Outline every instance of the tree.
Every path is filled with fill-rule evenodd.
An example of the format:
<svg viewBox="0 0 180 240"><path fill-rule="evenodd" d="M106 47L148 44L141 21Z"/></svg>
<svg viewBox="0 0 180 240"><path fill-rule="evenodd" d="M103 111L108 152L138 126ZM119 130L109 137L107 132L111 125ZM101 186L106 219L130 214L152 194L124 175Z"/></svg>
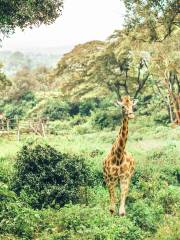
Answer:
<svg viewBox="0 0 180 240"><path fill-rule="evenodd" d="M92 60L99 51L103 48L104 44L104 42L98 41L92 41L84 44L80 44L74 47L74 49L68 53L63 56L58 63L51 76L53 79L55 78L56 83L60 88L63 95L69 97L78 98L90 92L92 93L97 87L97 84L91 81L89 81L90 70L89 66L90 66Z"/></svg>
<svg viewBox="0 0 180 240"><path fill-rule="evenodd" d="M11 82L7 77L2 71L2 69L3 65L1 64L0 64L0 92L1 98L4 94L4 90L5 91L7 87L11 86Z"/></svg>
<svg viewBox="0 0 180 240"><path fill-rule="evenodd" d="M31 70L33 77L33 78L37 84L37 89L40 90L45 91L43 92L50 90L52 83L52 79L49 75L50 69L45 66L41 65L43 66L39 66L33 70Z"/></svg>
<svg viewBox="0 0 180 240"><path fill-rule="evenodd" d="M11 99L17 99L17 100L26 93L32 90L34 90L37 84L37 82L33 75L31 71L28 67L24 67L18 71L12 79L12 85L8 91L8 98Z"/></svg>
<svg viewBox="0 0 180 240"><path fill-rule="evenodd" d="M3 35L7 36L14 32L15 28L18 27L21 29L25 29L27 27L31 27L34 25L38 26L43 23L46 24L50 24L56 20L56 19L61 13L63 5L63 0L29 0L1 0L0 3L0 29L1 39Z"/></svg>
<svg viewBox="0 0 180 240"><path fill-rule="evenodd" d="M170 35L176 28L180 26L180 5L179 0L135 0L137 1L131 0L123 0L127 10L126 21L126 25L130 33L134 29L141 29L141 35L140 39L144 41L162 41Z"/></svg>
<svg viewBox="0 0 180 240"><path fill-rule="evenodd" d="M104 45L102 49L95 54L95 57L92 58L88 67L88 82L95 83L108 89L111 93L115 93L118 99L124 94L129 95L136 98L140 94L149 78L148 63L148 53L144 51L142 47L137 47L137 42L131 38L126 34L126 30L121 30L119 31L115 31L109 38Z"/></svg>
<svg viewBox="0 0 180 240"><path fill-rule="evenodd" d="M171 37L166 39L163 43L156 43L152 48L151 70L153 77L153 82L156 87L156 92L160 94L164 103L167 107L169 114L171 122L180 125L180 73L179 69L180 65L179 54L180 50L178 41L180 36L180 31L176 31Z"/></svg>
<svg viewBox="0 0 180 240"><path fill-rule="evenodd" d="M138 96L145 86L146 83L150 76L148 68L148 54L136 48L134 48L134 44L129 37L125 36L124 31L120 31L115 34L109 38L109 40L103 50L99 52L94 60L91 64L91 73L90 79L99 83L107 87L110 91L115 93L119 100L124 94L129 95L135 98Z"/></svg>
<svg viewBox="0 0 180 240"><path fill-rule="evenodd" d="M145 86L146 83L149 78L148 67L148 60L146 54L142 52L133 50L127 46L133 45L130 38L121 31L116 39L111 39L107 42L93 41L77 46L69 53L65 54L63 58L59 62L56 69L54 71L54 75L58 80L60 88L64 95L65 96L71 96L80 97L91 94L92 97L94 92L96 92L96 96L100 94L103 95L109 93L107 92L115 93L118 99L125 94L131 95L136 98Z"/></svg>

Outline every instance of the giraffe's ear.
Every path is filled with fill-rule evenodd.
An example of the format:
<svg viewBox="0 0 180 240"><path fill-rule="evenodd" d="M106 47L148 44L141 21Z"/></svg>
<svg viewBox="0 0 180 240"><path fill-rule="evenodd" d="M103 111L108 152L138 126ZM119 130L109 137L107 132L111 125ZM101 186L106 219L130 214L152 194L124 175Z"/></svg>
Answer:
<svg viewBox="0 0 180 240"><path fill-rule="evenodd" d="M137 104L138 100L139 99L134 99L133 103L133 107L134 106Z"/></svg>

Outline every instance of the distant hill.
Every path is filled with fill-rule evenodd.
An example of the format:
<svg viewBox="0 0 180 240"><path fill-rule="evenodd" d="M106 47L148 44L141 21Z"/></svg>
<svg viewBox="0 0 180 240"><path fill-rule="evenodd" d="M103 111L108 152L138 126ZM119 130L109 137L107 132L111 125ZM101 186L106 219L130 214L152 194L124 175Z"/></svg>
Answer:
<svg viewBox="0 0 180 240"><path fill-rule="evenodd" d="M56 65L57 61L61 58L62 55L72 49L73 46L62 46L64 47L59 47L39 48L23 49L11 51L7 50L0 50L0 62L2 62L4 66L4 72L8 75L10 76L15 74L17 70L21 69L22 67L27 66L31 69L40 66L52 67L52 66Z"/></svg>

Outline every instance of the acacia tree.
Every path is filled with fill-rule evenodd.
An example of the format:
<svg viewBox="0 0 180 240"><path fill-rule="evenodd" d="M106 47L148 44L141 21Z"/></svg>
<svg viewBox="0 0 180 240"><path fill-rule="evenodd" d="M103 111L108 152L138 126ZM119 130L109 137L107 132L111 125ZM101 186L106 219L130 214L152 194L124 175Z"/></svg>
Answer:
<svg viewBox="0 0 180 240"><path fill-rule="evenodd" d="M15 28L18 27L22 29L33 26L34 25L38 26L43 23L46 24L50 24L56 20L56 19L61 13L63 5L63 0L44 0L38 1L32 0L34 1L26 0L1 0L0 3L0 32L1 36L0 38L2 38L2 36L6 35L6 36L14 32Z"/></svg>
<svg viewBox="0 0 180 240"><path fill-rule="evenodd" d="M126 22L126 34L131 38L138 40L142 42L150 42L151 44L149 50L153 52L152 57L150 62L151 64L150 70L153 77L153 83L156 88L156 93L160 94L161 97L168 110L171 121L180 124L180 93L179 70L180 63L178 59L179 49L179 40L180 12L180 2L177 0L138 0L134 1L130 0L123 0L127 9Z"/></svg>
<svg viewBox="0 0 180 240"><path fill-rule="evenodd" d="M104 46L103 50L99 52L91 63L91 74L88 78L92 81L97 82L101 85L106 86L110 91L115 93L118 99L124 94L130 95L135 98L139 95L144 88L146 83L150 76L148 68L148 54L134 47L135 43L131 42L133 41L124 34L124 31L120 31L115 34L109 38L109 42Z"/></svg>
<svg viewBox="0 0 180 240"><path fill-rule="evenodd" d="M104 45L104 43L100 41L92 41L84 44L80 44L74 47L74 49L68 53L63 56L58 63L56 68L55 68L51 74L51 76L53 79L55 78L56 85L59 86L63 96L73 97L74 98L78 98L86 94L87 93L92 92L96 87L97 89L97 84L93 82L89 81L89 77L90 73L89 70L89 65L91 64L92 60L97 52L101 51Z"/></svg>
<svg viewBox="0 0 180 240"><path fill-rule="evenodd" d="M153 51L151 65L151 71L153 75L153 82L156 87L156 92L159 93L168 110L171 122L173 122L180 125L180 73L179 69L180 65L179 55L180 51L178 40L180 36L180 31L173 35L173 36L162 43L155 44Z"/></svg>
<svg viewBox="0 0 180 240"><path fill-rule="evenodd" d="M84 44L76 46L70 53L64 55L64 56L59 62L56 69L54 70L54 74L64 95L79 97L92 92L96 91L96 96L98 91L102 94L109 92L115 93L118 99L124 94L131 95L136 98L144 88L146 83L149 78L148 65L148 59L145 53L133 50L128 47L132 44L128 37L120 32L120 36L111 42L112 38L107 42L94 41Z"/></svg>
<svg viewBox="0 0 180 240"><path fill-rule="evenodd" d="M138 38L144 41L148 41L153 42L162 41L170 35L176 28L180 26L180 5L179 0L123 0L123 1L127 10L126 18L125 23L126 28L131 32L133 30L137 30L141 29L141 34L136 36L137 40Z"/></svg>

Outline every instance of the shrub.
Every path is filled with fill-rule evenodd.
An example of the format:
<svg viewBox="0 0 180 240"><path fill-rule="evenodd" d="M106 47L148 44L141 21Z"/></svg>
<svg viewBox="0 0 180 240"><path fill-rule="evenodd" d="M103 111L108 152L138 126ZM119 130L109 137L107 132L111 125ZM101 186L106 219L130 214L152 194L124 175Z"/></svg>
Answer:
<svg viewBox="0 0 180 240"><path fill-rule="evenodd" d="M94 114L92 121L93 125L101 129L109 127L113 128L114 127L118 124L119 124L119 123L121 119L121 113L116 111L112 111L108 110L110 111L98 111L95 113Z"/></svg>
<svg viewBox="0 0 180 240"><path fill-rule="evenodd" d="M134 220L135 224L145 231L154 233L157 230L160 219L161 221L163 210L161 206L157 206L153 207L149 206L146 202L141 200L138 200L133 204L132 209L131 215L133 222Z"/></svg>
<svg viewBox="0 0 180 240"><path fill-rule="evenodd" d="M49 101L43 113L44 118L45 117L47 117L51 120L55 120L66 119L69 117L69 104L66 102L54 100L55 101Z"/></svg>
<svg viewBox="0 0 180 240"><path fill-rule="evenodd" d="M91 114L91 111L95 110L98 106L99 104L99 100L95 98L96 99L91 98L93 99L86 99L80 102L79 105L79 111L80 115L85 116L87 116Z"/></svg>
<svg viewBox="0 0 180 240"><path fill-rule="evenodd" d="M14 192L12 192L7 189L0 187L0 233L1 239L16 239L15 236L19 237L21 239L34 239L34 234L37 230L37 224L38 226L38 230L40 230L41 226L39 223L41 220L39 215L33 210L25 206L19 201L18 201L17 197ZM13 234L13 238L5 238L5 236L10 235L8 234Z"/></svg>
<svg viewBox="0 0 180 240"><path fill-rule="evenodd" d="M109 240L107 239L116 240L130 240L143 239L143 232L136 226L135 226L131 220L125 217L123 218L110 216L108 212L104 212L101 207L97 206L93 208L87 208L83 206L75 205L77 206L68 206L62 209L60 216L60 225L64 233L64 239L91 239L102 240L100 239Z"/></svg>
<svg viewBox="0 0 180 240"><path fill-rule="evenodd" d="M19 100L14 100L4 101L0 108L1 108L1 112L2 110L9 119L16 118L16 117L21 118L25 116L30 109L35 106L37 102L33 93L31 92L27 92L23 94Z"/></svg>
<svg viewBox="0 0 180 240"><path fill-rule="evenodd" d="M11 172L10 174L10 171L7 171L10 169L6 170L8 169L4 167L4 162L8 160L5 158L0 157L0 183L3 182L4 183L8 183L10 176Z"/></svg>
<svg viewBox="0 0 180 240"><path fill-rule="evenodd" d="M93 110L94 110L98 107L99 101L98 99L86 99L79 102L70 102L58 100L49 101L43 113L44 116L48 117L52 120L65 119L70 116L72 117L79 114L81 116L89 116Z"/></svg>
<svg viewBox="0 0 180 240"><path fill-rule="evenodd" d="M170 214L175 214L178 209L178 207L180 200L180 191L179 187L171 186L170 186L165 189L162 189L159 193L159 201L163 207L165 212L165 213Z"/></svg>
<svg viewBox="0 0 180 240"><path fill-rule="evenodd" d="M179 216L175 216L167 215L164 220L164 224L159 227L157 233L151 238L148 240L178 240L180 235L180 225Z"/></svg>
<svg viewBox="0 0 180 240"><path fill-rule="evenodd" d="M91 131L90 127L86 124L85 124L78 126L78 125L74 127L74 131L78 134L82 135L85 134L92 132Z"/></svg>
<svg viewBox="0 0 180 240"><path fill-rule="evenodd" d="M73 116L79 114L79 102L70 102L68 103L69 105L69 112L70 116Z"/></svg>
<svg viewBox="0 0 180 240"><path fill-rule="evenodd" d="M88 99L84 99L80 101L72 102L68 102L69 108L69 114L70 116L74 116L79 114L81 116L89 116L93 110L94 112L94 110L99 107L100 101L98 98L90 98Z"/></svg>
<svg viewBox="0 0 180 240"><path fill-rule="evenodd" d="M20 100L25 100L23 101L29 102L27 101L35 102L36 98L35 100L35 96L32 91L27 91L29 92L25 92L21 97Z"/></svg>
<svg viewBox="0 0 180 240"><path fill-rule="evenodd" d="M71 117L70 125L73 126L84 124L86 121L87 123L87 117L84 117L78 114L79 115L77 115L72 118Z"/></svg>
<svg viewBox="0 0 180 240"><path fill-rule="evenodd" d="M15 191L24 201L28 203L34 208L40 208L50 206L54 206L59 203L60 207L69 202L75 203L79 201L85 201L86 195L86 185L92 185L92 174L89 168L82 157L78 156L61 153L57 151L53 148L48 145L43 146L39 145L32 147L25 145L19 153L17 157L17 162L15 166L15 173L12 179L11 185L11 189Z"/></svg>
<svg viewBox="0 0 180 240"><path fill-rule="evenodd" d="M57 135L65 131L66 133L66 131L70 131L71 129L70 123L68 121L64 121L57 120L49 122L48 129L49 133L52 134Z"/></svg>
<svg viewBox="0 0 180 240"><path fill-rule="evenodd" d="M13 191L9 191L6 185L2 184L0 186L0 202L1 204L4 202L2 201L11 202L16 200L16 195ZM2 205L0 206L2 207Z"/></svg>
<svg viewBox="0 0 180 240"><path fill-rule="evenodd" d="M5 113L8 118L13 119L11 118L21 117L23 116L25 112L24 113L24 109L22 105L14 104L9 104L11 105L7 105L5 109Z"/></svg>
<svg viewBox="0 0 180 240"><path fill-rule="evenodd" d="M0 168L0 183L3 182L4 183L8 183L9 178L8 174L6 170L2 168Z"/></svg>
<svg viewBox="0 0 180 240"><path fill-rule="evenodd" d="M155 113L153 117L155 122L157 123L166 124L170 122L169 116L168 115L167 110L162 110L158 112Z"/></svg>
<svg viewBox="0 0 180 240"><path fill-rule="evenodd" d="M163 168L160 176L161 179L166 181L169 184L175 185L179 185L180 181L180 168L177 166L167 166Z"/></svg>

